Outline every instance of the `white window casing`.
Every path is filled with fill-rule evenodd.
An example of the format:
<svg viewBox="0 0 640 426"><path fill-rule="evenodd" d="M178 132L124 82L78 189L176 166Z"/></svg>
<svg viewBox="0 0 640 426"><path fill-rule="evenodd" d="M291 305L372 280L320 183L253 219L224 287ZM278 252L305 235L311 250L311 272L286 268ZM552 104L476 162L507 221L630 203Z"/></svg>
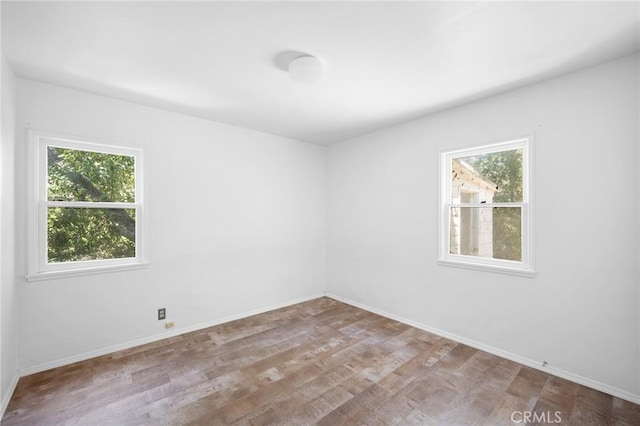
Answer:
<svg viewBox="0 0 640 426"><path fill-rule="evenodd" d="M28 272L26 276L27 281L35 281L74 276L135 269L148 266L145 247L146 243L145 227L146 222L143 187L143 155L140 149L120 147L79 138L28 129L27 133L28 145L28 213L27 217L28 255ZM48 234L47 221L48 209L54 207L70 208L125 209L135 209L135 257L92 260L72 261L48 263ZM133 157L135 164L135 202L67 201L53 201L48 199L48 169L47 150L49 146L68 149Z"/></svg>
<svg viewBox="0 0 640 426"><path fill-rule="evenodd" d="M505 141L466 149L442 152L440 156L440 191L439 214L439 252L438 263L442 265L534 277L532 246L533 246L532 186L531 172L532 156L532 136L526 136ZM517 149L522 149L522 200L510 202L492 202L494 200L478 202L468 202L469 197L465 197L467 202L462 202L460 189L456 203L452 194L453 186L453 160ZM452 238L457 238L457 235L452 235L458 228L462 234L461 226L462 214L458 213L464 209L477 209L476 213L488 208L490 213L496 209L509 207L521 209L521 261L496 258L488 254L476 255L462 254L460 249L457 253L452 253L454 247L462 247L460 241L452 242ZM478 214L473 216L475 229L483 225L477 220ZM472 215L466 214L467 221ZM493 239L491 233L488 238Z"/></svg>

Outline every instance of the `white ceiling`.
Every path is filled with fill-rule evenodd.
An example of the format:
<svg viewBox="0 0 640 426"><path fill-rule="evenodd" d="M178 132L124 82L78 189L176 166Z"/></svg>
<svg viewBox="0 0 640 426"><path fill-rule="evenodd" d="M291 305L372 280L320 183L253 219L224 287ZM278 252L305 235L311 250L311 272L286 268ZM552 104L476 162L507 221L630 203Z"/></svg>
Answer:
<svg viewBox="0 0 640 426"><path fill-rule="evenodd" d="M452 3L438 2L100 2L2 2L2 50L19 76L158 107L304 141L327 144L369 132L451 106L640 51L640 3L586 2L553 3L549 2ZM326 74L320 82L309 87L293 83L284 69L296 52L316 55L326 64Z"/></svg>

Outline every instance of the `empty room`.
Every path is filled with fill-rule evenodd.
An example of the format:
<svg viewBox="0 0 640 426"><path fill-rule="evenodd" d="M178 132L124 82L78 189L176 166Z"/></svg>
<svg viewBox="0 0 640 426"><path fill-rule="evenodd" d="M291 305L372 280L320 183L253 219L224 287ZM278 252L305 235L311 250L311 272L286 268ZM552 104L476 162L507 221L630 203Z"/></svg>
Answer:
<svg viewBox="0 0 640 426"><path fill-rule="evenodd" d="M0 415L2 425L527 425L640 425L640 3L636 1L541 2L179 1L1 1L0 253Z"/></svg>

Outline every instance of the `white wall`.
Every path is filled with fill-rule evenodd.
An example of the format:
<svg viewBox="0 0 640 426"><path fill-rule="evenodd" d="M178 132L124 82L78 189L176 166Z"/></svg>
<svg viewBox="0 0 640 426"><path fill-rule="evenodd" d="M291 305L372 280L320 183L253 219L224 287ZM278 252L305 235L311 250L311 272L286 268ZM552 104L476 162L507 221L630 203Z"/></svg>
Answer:
<svg viewBox="0 0 640 426"><path fill-rule="evenodd" d="M166 307L168 319L176 322L176 332L255 310L321 295L325 287L325 202L326 148L72 90L25 80L18 80L18 125L28 123L35 129L99 139L144 149L146 197L148 201L150 263L149 269L29 283L20 278L19 360L23 371L30 372L148 338L167 335L162 322L156 320L157 308ZM26 274L25 217L25 200L21 198L18 205L19 274ZM22 169L17 190L21 195L25 193L26 163L25 141L21 140L18 149L18 164Z"/></svg>
<svg viewBox="0 0 640 426"><path fill-rule="evenodd" d="M18 378L18 361L17 298L15 272L15 188L15 138L16 80L11 68L3 57L0 61L1 87L1 104L0 161L0 334L0 417L4 410Z"/></svg>
<svg viewBox="0 0 640 426"><path fill-rule="evenodd" d="M553 371L594 384L628 398L640 400L639 209L638 185L639 107L639 77L638 56L633 56L470 104L331 146L328 163L328 293L431 327L537 363L546 360ZM441 150L469 147L533 133L535 160L534 169L536 229L536 275L534 279L436 265L438 229L438 159Z"/></svg>

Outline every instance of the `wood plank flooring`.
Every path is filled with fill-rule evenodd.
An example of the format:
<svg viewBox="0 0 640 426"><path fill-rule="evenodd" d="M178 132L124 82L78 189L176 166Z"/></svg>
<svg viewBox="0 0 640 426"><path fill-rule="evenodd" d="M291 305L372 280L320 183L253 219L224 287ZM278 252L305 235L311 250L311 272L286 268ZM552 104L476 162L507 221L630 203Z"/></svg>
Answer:
<svg viewBox="0 0 640 426"><path fill-rule="evenodd" d="M511 424L640 425L640 406L631 403L327 298L307 302L22 378L2 420L2 425L225 425L229 424L336 425L351 424L374 425L410 424L421 425Z"/></svg>

